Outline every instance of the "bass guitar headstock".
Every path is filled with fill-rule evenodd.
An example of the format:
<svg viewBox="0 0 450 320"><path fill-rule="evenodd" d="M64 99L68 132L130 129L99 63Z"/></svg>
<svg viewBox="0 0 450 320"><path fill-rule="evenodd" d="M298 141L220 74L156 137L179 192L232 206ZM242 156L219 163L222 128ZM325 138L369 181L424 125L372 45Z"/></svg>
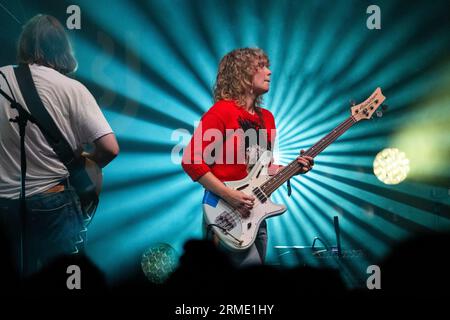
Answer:
<svg viewBox="0 0 450 320"><path fill-rule="evenodd" d="M359 104L355 105L351 107L351 112L354 119L358 121L366 119L370 119L375 112L377 116L381 116L382 114L381 110L378 110L386 98L382 93L381 88L378 87L372 94L372 95L363 102Z"/></svg>

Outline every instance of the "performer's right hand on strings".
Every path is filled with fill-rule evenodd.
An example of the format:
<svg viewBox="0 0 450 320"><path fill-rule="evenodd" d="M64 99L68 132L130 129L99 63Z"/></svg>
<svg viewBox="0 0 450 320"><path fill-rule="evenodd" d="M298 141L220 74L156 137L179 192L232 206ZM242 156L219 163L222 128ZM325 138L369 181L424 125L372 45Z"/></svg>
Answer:
<svg viewBox="0 0 450 320"><path fill-rule="evenodd" d="M248 195L241 191L230 189L229 189L224 197L224 200L233 207L237 209L241 215L244 218L249 216L251 208L252 209L254 205L254 203L255 197L251 195Z"/></svg>

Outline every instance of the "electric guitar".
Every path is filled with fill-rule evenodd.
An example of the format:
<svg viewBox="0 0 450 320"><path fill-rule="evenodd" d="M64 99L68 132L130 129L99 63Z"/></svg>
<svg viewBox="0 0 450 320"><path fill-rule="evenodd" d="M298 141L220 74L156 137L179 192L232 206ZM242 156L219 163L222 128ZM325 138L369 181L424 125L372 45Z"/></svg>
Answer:
<svg viewBox="0 0 450 320"><path fill-rule="evenodd" d="M101 191L103 180L103 175L100 167L93 161L88 158L82 153L80 157L82 158L80 168L74 172L71 172L71 181L79 197L84 217L84 223L86 227L91 221L97 208L99 201L99 196Z"/></svg>
<svg viewBox="0 0 450 320"><path fill-rule="evenodd" d="M301 166L296 159L272 176L268 176L268 168L272 160L272 155L270 151L265 151L251 170L246 178L237 181L225 182L226 187L238 190L255 197L254 205L249 215L241 215L238 210L210 191L206 191L203 200L203 213L207 225L224 245L229 248L238 251L248 249L254 242L261 222L267 218L282 214L287 210L284 205L273 203L270 199L271 194L290 178L298 173ZM370 97L360 104L351 107L351 116L344 121L304 153L304 156L315 157L345 132L354 124L362 120L371 118L373 114L385 100L380 88L377 88Z"/></svg>

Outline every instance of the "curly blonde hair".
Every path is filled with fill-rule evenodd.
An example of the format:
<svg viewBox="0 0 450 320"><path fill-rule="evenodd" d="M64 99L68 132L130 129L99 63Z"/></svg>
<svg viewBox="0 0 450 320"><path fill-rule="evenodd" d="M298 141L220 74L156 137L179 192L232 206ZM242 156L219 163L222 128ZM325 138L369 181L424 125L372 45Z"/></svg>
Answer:
<svg viewBox="0 0 450 320"><path fill-rule="evenodd" d="M244 106L246 102L245 99L248 94L252 91L252 85L253 77L257 70L265 66L269 68L269 60L266 54L262 49L256 48L240 48L232 51L227 54L221 59L214 87L214 101L223 100L234 100L239 106ZM259 107L261 106L262 100L262 96L258 96L255 102L256 111L260 113Z"/></svg>

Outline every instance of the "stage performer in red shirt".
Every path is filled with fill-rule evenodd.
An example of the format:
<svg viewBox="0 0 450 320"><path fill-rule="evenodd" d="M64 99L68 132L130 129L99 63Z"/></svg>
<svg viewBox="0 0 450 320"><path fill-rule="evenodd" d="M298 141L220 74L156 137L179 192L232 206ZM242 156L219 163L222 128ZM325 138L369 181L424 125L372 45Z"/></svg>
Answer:
<svg viewBox="0 0 450 320"><path fill-rule="evenodd" d="M220 62L214 89L214 104L203 116L190 142L184 151L182 163L183 168L193 181L197 181L207 190L217 195L234 208L238 208L242 215L248 215L253 206L255 198L240 191L229 188L223 182L244 179L263 151L273 150L276 131L274 117L270 111L261 107L262 97L269 89L271 72L269 68L269 59L263 50L256 48L240 48L232 51L225 55ZM260 226L255 242L249 249L237 252L226 250L233 263L237 266L245 266L264 263L267 241L267 226L264 220ZM299 156L298 161L301 165L299 173L307 173L313 165L313 158L305 156ZM275 174L282 166L272 164L269 169L269 174ZM221 247L216 237L216 243Z"/></svg>

